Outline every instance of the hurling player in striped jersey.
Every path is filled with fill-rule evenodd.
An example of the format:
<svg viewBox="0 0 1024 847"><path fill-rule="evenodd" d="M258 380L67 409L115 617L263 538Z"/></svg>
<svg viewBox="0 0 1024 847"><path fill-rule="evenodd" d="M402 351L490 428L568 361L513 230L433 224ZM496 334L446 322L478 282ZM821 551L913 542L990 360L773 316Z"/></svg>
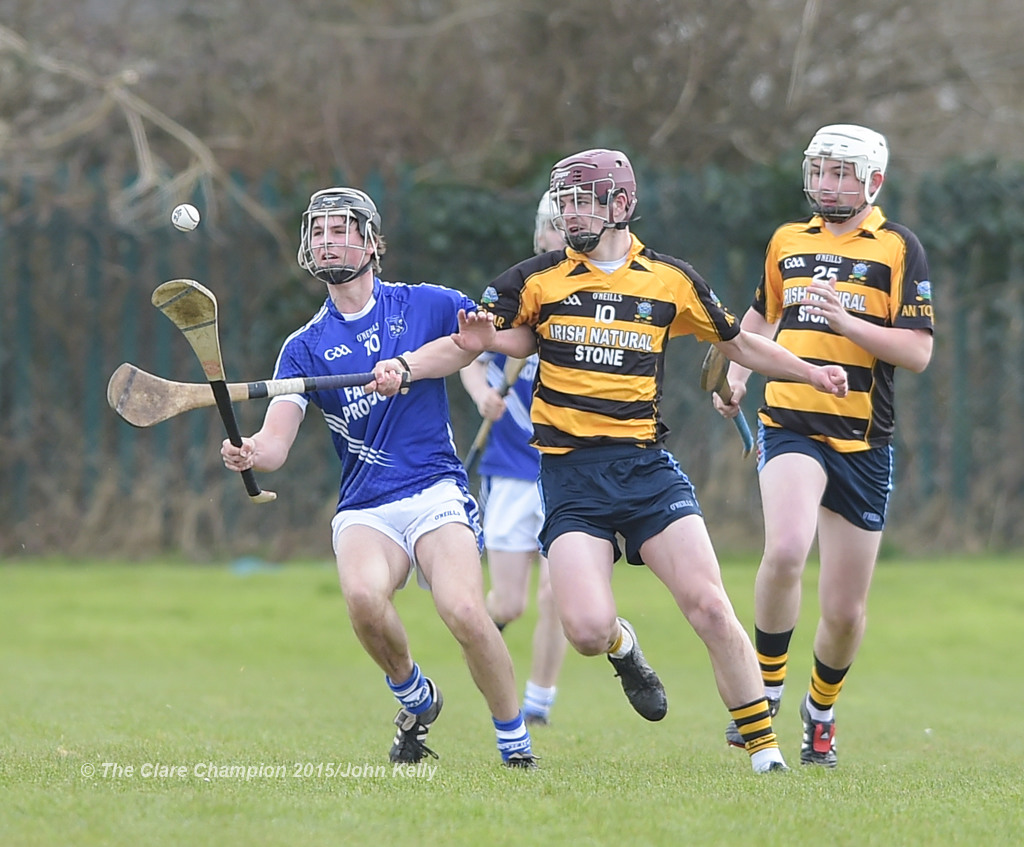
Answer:
<svg viewBox="0 0 1024 847"><path fill-rule="evenodd" d="M487 612L484 600L478 513L463 466L456 455L444 379L423 379L410 386L402 354L457 328L457 312L476 306L456 290L426 283L412 285L382 281L378 276L386 247L379 214L371 198L357 189L340 187L315 192L303 217L297 263L326 286L326 299L311 319L285 340L275 367L274 378L368 372L383 358L399 363L399 371L368 388L392 388L391 397L357 388L281 396L271 400L261 429L237 448L225 439L221 453L227 468L270 472L283 466L310 403L322 411L341 465L341 483L331 532L340 582L352 626L362 646L385 673L385 681L400 707L394 722L398 728L388 758L397 765L414 765L435 754L425 743L428 731L443 709L441 690L413 659L408 637L394 603L395 594L413 578L431 593L439 615L460 645L471 674L490 710L503 765L519 768L535 768L530 739L519 705L512 663L507 647Z"/></svg>
<svg viewBox="0 0 1024 847"><path fill-rule="evenodd" d="M772 714L778 713L786 677L789 647L800 609L802 573L816 538L820 562L818 589L820 615L815 633L809 685L798 706L803 726L801 763L826 767L836 767L835 704L865 633L867 600L893 485L894 372L897 367L920 373L929 364L933 344L933 316L928 264L919 240L907 227L888 220L875 202L884 182L889 156L888 142L880 133L862 126L841 124L822 127L804 152L803 183L813 216L778 227L768 245L761 282L741 325L745 330L772 339L805 359L844 366L850 378L846 397L822 395L784 381L768 380L759 416L758 469L765 528L765 546L755 583L755 645ZM736 415L750 371L734 362L727 373L734 399L728 407L716 395L715 406L726 416ZM725 730L729 744L744 744L735 722Z"/></svg>
<svg viewBox="0 0 1024 847"><path fill-rule="evenodd" d="M582 655L607 656L633 709L649 721L661 720L667 712L667 696L660 679L647 662L632 624L618 614L612 589L613 566L620 554L618 535L625 539L625 558L632 565L645 565L662 581L708 650L719 694L739 727L755 772L787 770L772 725L753 647L737 618L722 583L720 569L692 484L664 443L668 430L661 416L665 345L672 336L691 335L716 345L724 355L766 374L811 385L820 392L844 394L847 377L842 367L810 365L767 338L745 332L689 263L647 248L628 228L637 203L637 183L629 160L621 151L598 149L571 155L553 167L550 184L554 221L567 243L566 249L531 257L501 274L482 292L479 312L460 314L460 334L436 341L408 357L413 380L462 366L454 350L470 356L485 348L521 357L536 351L540 362L531 409L535 446L541 451L541 484L546 512L540 540L548 559L554 597L568 642ZM382 361L376 371L389 391L402 364Z"/></svg>

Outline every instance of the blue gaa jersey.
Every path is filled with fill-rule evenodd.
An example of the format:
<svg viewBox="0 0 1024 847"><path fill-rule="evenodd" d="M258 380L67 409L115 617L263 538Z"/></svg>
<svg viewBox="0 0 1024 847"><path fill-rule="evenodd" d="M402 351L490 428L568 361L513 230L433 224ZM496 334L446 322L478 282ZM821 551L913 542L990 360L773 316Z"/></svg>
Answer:
<svg viewBox="0 0 1024 847"><path fill-rule="evenodd" d="M530 412L534 380L538 366L538 356L534 354L527 359L516 381L506 396L506 413L493 424L487 446L480 460L479 470L480 476L500 476L533 481L539 478L540 460L539 451L529 443L533 433ZM487 367L488 383L498 389L503 383L503 370L506 357L499 354L483 353L484 360L488 362Z"/></svg>
<svg viewBox="0 0 1024 847"><path fill-rule="evenodd" d="M468 480L455 448L444 379L413 381L407 394L384 398L375 393L365 395L361 386L275 398L273 402L296 401L304 410L309 402L319 407L324 415L342 466L338 510L370 508L419 493L440 480L452 479L468 494ZM476 310L475 303L457 291L437 285L390 283L375 279L372 299L358 315L342 316L329 297L310 321L286 339L276 363L274 378L370 372L378 361L407 353L439 337L458 331L457 310Z"/></svg>

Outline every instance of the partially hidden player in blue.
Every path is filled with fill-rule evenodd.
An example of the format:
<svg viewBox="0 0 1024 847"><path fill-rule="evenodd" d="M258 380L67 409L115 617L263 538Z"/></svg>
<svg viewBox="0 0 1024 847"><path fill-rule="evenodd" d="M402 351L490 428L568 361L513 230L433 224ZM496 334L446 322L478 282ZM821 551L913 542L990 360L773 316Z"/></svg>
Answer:
<svg viewBox="0 0 1024 847"><path fill-rule="evenodd" d="M538 563L536 597L537 616L532 637L532 657L523 700L523 714L528 725L548 725L557 690L556 684L568 647L553 597L547 558L540 551L538 540L545 514L539 485L540 452L529 442L534 432L530 415L534 381L539 362L536 353L522 361L521 370L505 395L501 394L508 357L486 352L460 371L461 381L483 417L494 422L479 465L484 542L491 584L486 599L488 611L500 630L523 614L529 602L530 578L534 561ZM546 191L539 202L535 217L534 255L565 249L563 234L554 228L550 195Z"/></svg>
<svg viewBox="0 0 1024 847"><path fill-rule="evenodd" d="M415 575L419 585L430 590L440 617L462 647L471 675L489 706L503 763L510 767L535 767L530 738L519 708L511 655L485 608L478 513L454 445L444 379L420 379L391 398L370 392L381 385L281 396L271 400L261 429L236 448L224 440L220 455L231 470L274 471L284 465L310 402L322 410L342 467L338 506L331 527L340 583L353 629L365 650L386 674L386 682L401 707L395 719L397 730L389 756L393 763L414 764L435 753L424 742L444 703L440 690L413 659L406 631L394 604L395 593ZM329 188L314 193L302 219L298 264L327 286L327 299L313 317L284 341L273 378L369 372L379 360L397 358L431 340L458 330L458 310L475 310L475 304L456 290L424 283L418 285L384 282L378 276L386 248L378 212L369 195L352 188Z"/></svg>

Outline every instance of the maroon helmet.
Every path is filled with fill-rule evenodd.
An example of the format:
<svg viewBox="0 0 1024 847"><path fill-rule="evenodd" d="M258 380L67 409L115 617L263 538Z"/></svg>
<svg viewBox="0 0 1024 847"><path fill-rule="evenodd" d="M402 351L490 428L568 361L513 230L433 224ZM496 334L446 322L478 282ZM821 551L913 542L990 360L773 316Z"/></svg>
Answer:
<svg viewBox="0 0 1024 847"><path fill-rule="evenodd" d="M559 161L552 169L550 183L551 198L556 208L554 219L555 226L563 232L569 246L582 252L589 252L596 247L605 228L623 229L627 227L636 204L636 181L632 166L623 152L605 149L594 149L581 152ZM572 200L574 209L582 194L592 194L598 203L607 208L601 216L592 214L586 216L600 225L596 233L581 227L568 224L565 219L566 201ZM611 202L618 193L624 193L627 199L626 218L622 221L611 221Z"/></svg>

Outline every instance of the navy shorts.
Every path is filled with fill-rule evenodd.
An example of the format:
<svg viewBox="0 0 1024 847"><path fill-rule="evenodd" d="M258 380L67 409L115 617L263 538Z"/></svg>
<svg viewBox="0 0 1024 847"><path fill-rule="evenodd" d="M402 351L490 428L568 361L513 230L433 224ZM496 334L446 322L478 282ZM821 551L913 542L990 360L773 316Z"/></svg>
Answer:
<svg viewBox="0 0 1024 847"><path fill-rule="evenodd" d="M840 453L822 442L784 428L767 426L760 422L758 430L758 472L762 469L767 461L781 454L797 453L809 456L817 460L826 473L827 481L821 505L838 514L856 526L871 531L880 531L884 529L888 503L893 487L893 447L888 445L850 453Z"/></svg>
<svg viewBox="0 0 1024 847"><path fill-rule="evenodd" d="M644 564L638 550L645 541L661 532L677 519L692 514L702 515L692 484L669 451L658 448L640 448L630 444L576 449L564 455L542 454L540 477L545 514L540 540L545 556L553 540L564 533L576 531L611 541L617 559L620 554L616 532L625 538L627 562L636 565Z"/></svg>

